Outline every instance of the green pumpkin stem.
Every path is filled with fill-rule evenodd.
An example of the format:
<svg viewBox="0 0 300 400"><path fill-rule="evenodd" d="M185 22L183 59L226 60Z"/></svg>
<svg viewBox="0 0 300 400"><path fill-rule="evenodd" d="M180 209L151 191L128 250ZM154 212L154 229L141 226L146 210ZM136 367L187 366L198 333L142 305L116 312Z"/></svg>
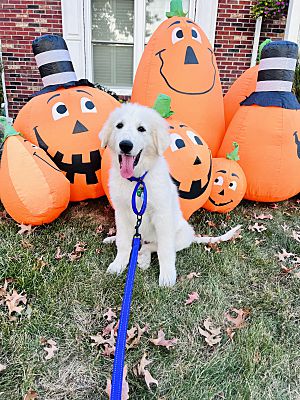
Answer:
<svg viewBox="0 0 300 400"><path fill-rule="evenodd" d="M176 17L174 16L180 17L184 17L189 13L185 13L183 10L182 0L171 0L170 7L170 12L167 12L166 15L169 18Z"/></svg>
<svg viewBox="0 0 300 400"><path fill-rule="evenodd" d="M268 38L269 39L267 39L260 44L258 52L258 56L257 60L259 64L261 60L261 56L263 48L268 44L272 42L272 40Z"/></svg>
<svg viewBox="0 0 300 400"><path fill-rule="evenodd" d="M239 146L237 142L233 142L233 145L234 149L231 153L227 153L226 156L227 159L235 161L238 161L240 158L238 154L239 148Z"/></svg>
<svg viewBox="0 0 300 400"><path fill-rule="evenodd" d="M0 131L4 130L3 131L3 144L7 138L11 136L21 135L20 134L20 133L15 130L14 127L9 124L7 118L5 117L0 117Z"/></svg>
<svg viewBox="0 0 300 400"><path fill-rule="evenodd" d="M154 104L153 109L157 111L163 118L168 118L175 113L172 111L171 110L171 100L170 96L163 94L159 94Z"/></svg>

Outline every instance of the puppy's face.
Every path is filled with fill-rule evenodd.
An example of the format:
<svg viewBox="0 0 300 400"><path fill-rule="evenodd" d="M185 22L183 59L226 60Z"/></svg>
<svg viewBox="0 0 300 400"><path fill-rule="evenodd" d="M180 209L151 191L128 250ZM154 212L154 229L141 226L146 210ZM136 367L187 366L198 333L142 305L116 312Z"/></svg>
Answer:
<svg viewBox="0 0 300 400"><path fill-rule="evenodd" d="M136 174L139 175L150 168L156 157L162 155L169 145L168 124L155 110L135 104L128 103L113 111L108 119L99 135L102 147L108 146L117 160L119 165L121 176L127 179Z"/></svg>

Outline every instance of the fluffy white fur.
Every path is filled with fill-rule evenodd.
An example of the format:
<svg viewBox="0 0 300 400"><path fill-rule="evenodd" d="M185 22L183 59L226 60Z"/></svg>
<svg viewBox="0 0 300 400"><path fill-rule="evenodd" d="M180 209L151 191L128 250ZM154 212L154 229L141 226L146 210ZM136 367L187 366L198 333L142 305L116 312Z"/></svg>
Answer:
<svg viewBox="0 0 300 400"><path fill-rule="evenodd" d="M173 286L176 281L176 270L175 266L176 252L189 246L194 241L194 230L183 217L180 209L177 190L170 177L167 164L163 154L169 145L168 124L155 110L135 104L125 104L112 112L99 135L102 147L108 146L112 155L112 165L109 183L111 198L115 209L117 256L108 268L107 272L120 274L126 267L129 260L136 219L131 207L131 198L135 183L123 178L120 173L119 155L121 151L119 145L122 140L129 140L134 144L130 154L135 156L142 150L139 162L134 169L134 176L138 177L148 171L145 179L148 195L148 203L141 227L141 234L144 243L139 254L139 266L144 269L149 267L151 259L151 252L157 252L160 266L159 285L164 286ZM145 132L137 131L140 126L145 127ZM123 124L123 128L116 128L119 123Z"/></svg>

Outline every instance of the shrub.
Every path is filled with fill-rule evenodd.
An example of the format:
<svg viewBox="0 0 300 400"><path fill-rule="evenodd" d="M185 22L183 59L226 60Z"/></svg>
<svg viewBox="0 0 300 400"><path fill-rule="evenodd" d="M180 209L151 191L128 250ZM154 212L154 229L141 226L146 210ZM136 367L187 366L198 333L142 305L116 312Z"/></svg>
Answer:
<svg viewBox="0 0 300 400"><path fill-rule="evenodd" d="M260 17L261 16L265 18L274 19L278 19L287 15L289 0L284 0L280 1L274 0L257 0L256 2L253 6L251 10L251 14L256 18Z"/></svg>

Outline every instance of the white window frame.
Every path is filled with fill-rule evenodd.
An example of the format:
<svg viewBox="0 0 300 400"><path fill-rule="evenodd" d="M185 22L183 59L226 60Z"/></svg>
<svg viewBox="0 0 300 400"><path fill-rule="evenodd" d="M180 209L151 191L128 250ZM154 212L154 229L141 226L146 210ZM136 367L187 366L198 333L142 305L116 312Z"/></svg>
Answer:
<svg viewBox="0 0 300 400"><path fill-rule="evenodd" d="M300 1L298 0L290 0L287 18L287 20L284 39L287 40L295 42L299 44L300 44Z"/></svg>
<svg viewBox="0 0 300 400"><path fill-rule="evenodd" d="M71 56L78 79L85 78L93 82L93 65L92 42L92 19L91 0L62 0L63 35L70 49ZM189 17L199 24L205 32L213 47L214 43L218 5L218 0L190 0L189 13ZM134 40L133 63L133 77L136 71L145 46L145 18L146 0L134 0ZM133 88L110 87L119 95L130 96ZM77 9L76 14L78 19L73 20L72 9Z"/></svg>

